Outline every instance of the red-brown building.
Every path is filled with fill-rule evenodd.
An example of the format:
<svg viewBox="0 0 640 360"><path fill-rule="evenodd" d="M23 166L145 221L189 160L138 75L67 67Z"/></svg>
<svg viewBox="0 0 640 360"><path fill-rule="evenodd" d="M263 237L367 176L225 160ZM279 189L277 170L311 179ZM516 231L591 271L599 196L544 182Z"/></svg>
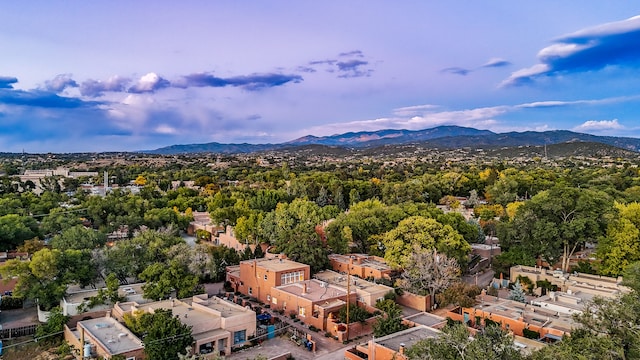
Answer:
<svg viewBox="0 0 640 360"><path fill-rule="evenodd" d="M241 293L255 298L264 303L271 303L272 289L279 286L305 281L310 279L310 266L308 265L281 258L268 259L258 259L242 261L240 265L227 267L227 274L226 279L231 283L235 290Z"/></svg>

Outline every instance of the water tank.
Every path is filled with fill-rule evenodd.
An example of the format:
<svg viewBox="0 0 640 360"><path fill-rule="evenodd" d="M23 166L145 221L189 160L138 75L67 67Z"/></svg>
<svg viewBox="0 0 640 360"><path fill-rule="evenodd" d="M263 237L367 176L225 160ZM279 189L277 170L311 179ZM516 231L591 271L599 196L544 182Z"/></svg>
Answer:
<svg viewBox="0 0 640 360"><path fill-rule="evenodd" d="M88 358L91 357L91 345L92 344L88 343L84 345L83 356L84 358Z"/></svg>

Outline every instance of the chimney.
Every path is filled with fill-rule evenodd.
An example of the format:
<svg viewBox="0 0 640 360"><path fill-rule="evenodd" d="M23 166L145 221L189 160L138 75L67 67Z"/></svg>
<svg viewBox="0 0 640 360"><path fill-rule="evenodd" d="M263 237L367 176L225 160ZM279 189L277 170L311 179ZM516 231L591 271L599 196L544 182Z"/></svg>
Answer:
<svg viewBox="0 0 640 360"><path fill-rule="evenodd" d="M402 355L404 355L405 351L405 344L403 343L401 343L399 347L399 353Z"/></svg>
<svg viewBox="0 0 640 360"><path fill-rule="evenodd" d="M306 294L307 292L307 285L308 284L304 283L303 284L302 294Z"/></svg>

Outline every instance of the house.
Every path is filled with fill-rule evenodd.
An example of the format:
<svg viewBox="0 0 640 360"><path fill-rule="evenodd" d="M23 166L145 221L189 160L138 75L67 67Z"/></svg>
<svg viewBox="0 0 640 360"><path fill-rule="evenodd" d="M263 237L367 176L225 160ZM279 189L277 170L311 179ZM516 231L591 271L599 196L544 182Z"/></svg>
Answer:
<svg viewBox="0 0 640 360"><path fill-rule="evenodd" d="M516 282L519 277L528 278L534 286L540 281L548 281L551 285L555 285L559 291L571 291L576 292L589 293L603 297L611 298L630 291L628 287L622 285L622 276L617 278L581 273L565 273L560 270L551 271L542 267L517 265L510 268L510 282Z"/></svg>
<svg viewBox="0 0 640 360"><path fill-rule="evenodd" d="M327 319L336 317L341 308L345 306L347 302L347 292L345 288L327 283L316 279L312 279L283 285L272 288L270 300L271 308L277 310L283 310L289 313L295 314L304 323L315 327L324 331L327 330ZM356 304L356 294L355 289L350 289L349 303Z"/></svg>
<svg viewBox="0 0 640 360"><path fill-rule="evenodd" d="M330 265L332 270L343 273L357 276L363 279L371 278L378 279L384 278L391 279L392 268L386 264L385 260L380 257L363 254L348 254L344 255L338 254L329 254Z"/></svg>
<svg viewBox="0 0 640 360"><path fill-rule="evenodd" d="M232 347L242 346L248 339L256 335L256 313L251 310L216 297L209 298L207 294L197 295L190 299L177 300L177 299L164 300L140 305L134 302L122 303L117 303L113 310L113 317L123 322L125 313L133 314L138 311L153 312L159 309L167 309L172 311L173 316L179 318L182 323L191 327L194 340L193 348L196 353L205 355L210 354L230 354Z"/></svg>
<svg viewBox="0 0 640 360"><path fill-rule="evenodd" d="M365 280L354 276L349 279L350 283L349 290L355 290L358 303L371 307L375 307L377 301L383 300L386 294L395 290L391 287ZM347 276L330 270L325 270L314 275L314 278L346 290L347 286Z"/></svg>
<svg viewBox="0 0 640 360"><path fill-rule="evenodd" d="M79 289L76 287L69 287L66 294L60 302L60 306L64 315L73 316L82 312L82 310L94 310L109 309L112 305L104 304L99 304L89 309L87 307L92 297L97 297L99 290L95 289ZM119 287L118 292L119 295L127 299L127 301L135 301L139 303L144 302L142 286L145 284L139 283L141 284L124 285Z"/></svg>
<svg viewBox="0 0 640 360"><path fill-rule="evenodd" d="M572 329L577 325L570 314L565 314L533 305L486 295L479 295L481 302L472 308L457 307L447 312L447 317L465 323L470 327L481 328L491 323L499 325L504 329L515 335L532 338L538 340L552 342L561 340L563 336L569 335Z"/></svg>
<svg viewBox="0 0 640 360"><path fill-rule="evenodd" d="M86 320L77 322L76 327L72 329L65 325L64 332L64 338L73 348L80 350L75 355L76 359L82 359L92 357L101 357L105 359L110 359L118 354L128 360L138 360L145 359L144 346L141 340L122 324L112 317L107 313L107 317Z"/></svg>
<svg viewBox="0 0 640 360"><path fill-rule="evenodd" d="M236 291L254 298L264 303L270 303L272 294L271 290L276 287L303 281L310 279L310 266L308 265L281 258L275 258L271 259L264 258L242 261L239 265L227 267L227 273L226 280L230 282Z"/></svg>
<svg viewBox="0 0 640 360"><path fill-rule="evenodd" d="M422 325L414 327L379 338L375 338L369 341L365 344L358 345L354 348L347 349L344 354L344 358L350 360L408 360L405 354L405 350L411 347L421 340L429 338L435 338L440 336L440 331L436 329Z"/></svg>

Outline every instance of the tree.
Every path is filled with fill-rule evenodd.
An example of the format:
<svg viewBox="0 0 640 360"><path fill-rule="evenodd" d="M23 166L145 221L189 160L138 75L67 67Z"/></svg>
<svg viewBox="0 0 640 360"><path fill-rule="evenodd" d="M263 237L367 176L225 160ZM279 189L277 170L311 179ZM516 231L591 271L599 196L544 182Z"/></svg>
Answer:
<svg viewBox="0 0 640 360"><path fill-rule="evenodd" d="M394 267L404 267L407 263L416 245L420 248L431 249L435 249L449 257L455 258L459 262L464 261L471 248L464 238L449 225L443 225L434 219L420 216L412 216L401 221L396 228L384 234L383 238L383 242L386 249L384 257L388 264Z"/></svg>
<svg viewBox="0 0 640 360"><path fill-rule="evenodd" d="M619 217L615 219L608 225L606 234L603 238L599 240L597 248L597 257L602 260L598 268L600 274L611 276L617 276L621 274L629 264L640 260L640 204L636 202L628 204L615 203L614 205Z"/></svg>
<svg viewBox="0 0 640 360"><path fill-rule="evenodd" d="M449 258L444 254L440 254L435 250L430 250L414 245L413 251L408 260L401 275L401 279L398 282L401 288L414 294L425 295L429 294L433 297L438 293L447 288L460 277L460 269L455 259Z"/></svg>
<svg viewBox="0 0 640 360"><path fill-rule="evenodd" d="M386 299L377 302L375 307L384 312L372 326L374 336L381 337L406 329L408 327L402 323L402 310L398 304L396 304L394 300Z"/></svg>
<svg viewBox="0 0 640 360"><path fill-rule="evenodd" d="M514 247L521 247L523 251L536 257L540 256L552 265L561 259L561 267L564 271L568 271L569 257L587 241L595 241L604 234L607 225L608 213L611 209L609 196L601 192L586 189L569 187L565 185L559 184L548 190L540 192L523 205L519 207L513 220L499 226L498 231L503 249L507 251Z"/></svg>
<svg viewBox="0 0 640 360"><path fill-rule="evenodd" d="M34 238L38 233L38 227L36 221L31 217L14 214L7 214L9 215L0 216L0 251L4 251L13 249L23 244L25 240Z"/></svg>
<svg viewBox="0 0 640 360"><path fill-rule="evenodd" d="M64 325L69 321L70 317L63 315L62 309L58 306L51 309L47 321L43 324L38 325L36 329L35 338L39 341L43 340L46 343L53 343L62 338L63 337L62 333L64 329Z"/></svg>
<svg viewBox="0 0 640 360"><path fill-rule="evenodd" d="M516 281L509 293L508 298L510 300L518 301L523 303L526 302L525 296L525 292L520 283L520 281Z"/></svg>
<svg viewBox="0 0 640 360"><path fill-rule="evenodd" d="M476 296L480 295L481 291L479 286L467 284L461 281L456 281L436 296L436 298L441 307L451 304L458 306L469 308L476 304Z"/></svg>
<svg viewBox="0 0 640 360"><path fill-rule="evenodd" d="M186 354L186 348L194 342L191 327L184 324L177 318L173 316L171 309L158 309L151 313L145 313L133 315L129 314L125 315L124 320L127 327L138 336L141 337L144 344L144 350L148 360L178 360L178 354Z"/></svg>
<svg viewBox="0 0 640 360"><path fill-rule="evenodd" d="M467 327L463 324L457 324L443 328L441 336L434 338L429 338L419 341L409 348L406 352L407 357L411 360L465 360L480 359L503 360L514 360L523 359L523 357L519 352L514 345L512 337L498 326L487 326L483 332L479 332L472 338Z"/></svg>
<svg viewBox="0 0 640 360"><path fill-rule="evenodd" d="M93 249L104 245L106 241L106 237L102 234L92 229L79 225L77 225L66 229L61 233L55 236L51 240L50 244L52 248L58 249L63 251L69 249L83 250L84 249Z"/></svg>

